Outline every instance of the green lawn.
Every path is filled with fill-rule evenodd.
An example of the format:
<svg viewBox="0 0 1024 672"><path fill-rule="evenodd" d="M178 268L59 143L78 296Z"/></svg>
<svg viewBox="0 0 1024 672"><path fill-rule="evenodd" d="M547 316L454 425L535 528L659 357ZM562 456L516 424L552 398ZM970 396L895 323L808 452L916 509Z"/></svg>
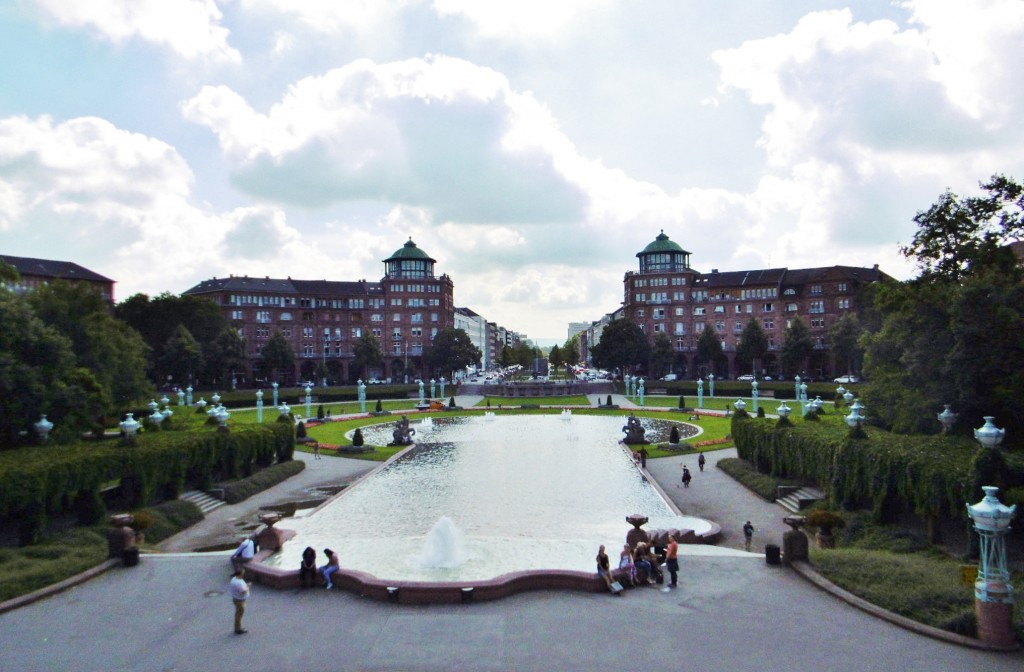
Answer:
<svg viewBox="0 0 1024 672"><path fill-rule="evenodd" d="M505 406L537 405L550 406L590 406L590 401L586 395L565 395L563 396L537 397L512 397L488 396L476 404L475 408L486 407L495 408L500 405Z"/></svg>

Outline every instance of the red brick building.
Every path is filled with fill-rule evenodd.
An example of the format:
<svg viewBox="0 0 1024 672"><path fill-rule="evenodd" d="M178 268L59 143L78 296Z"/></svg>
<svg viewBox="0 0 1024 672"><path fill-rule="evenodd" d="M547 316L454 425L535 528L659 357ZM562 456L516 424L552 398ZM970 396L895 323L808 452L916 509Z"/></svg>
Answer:
<svg viewBox="0 0 1024 672"><path fill-rule="evenodd" d="M800 317L811 331L816 346L803 373L818 379L846 373L844 363L836 363L828 345L828 330L842 314L857 311L858 292L865 285L888 277L875 266L871 268L841 266L801 269L786 268L702 273L690 267L690 254L662 232L638 254L639 272L629 271L624 276L623 316L640 326L652 342L660 332L669 337L676 355L673 369L687 379L712 372L697 369L696 344L704 329L714 329L722 344L726 360L715 372L715 376L732 378L750 371L739 371L735 362L736 348L744 328L751 318L757 319L768 338L770 352L761 365L760 375L777 375L782 372L780 357L785 332L793 318Z"/></svg>
<svg viewBox="0 0 1024 672"><path fill-rule="evenodd" d="M73 282L81 282L97 288L108 302L114 303L114 281L72 262L59 261L0 255L0 261L14 267L20 275L20 281L12 282L3 282L0 286L10 291L23 292L38 288L58 279Z"/></svg>
<svg viewBox="0 0 1024 672"><path fill-rule="evenodd" d="M455 311L452 281L448 275L435 275L435 260L419 249L411 239L384 261L386 273L380 282L278 279L240 276L203 281L183 294L206 297L216 302L246 340L251 370L238 378L262 382L271 378L261 360L261 351L273 334L279 331L289 342L297 356L294 371L278 372L280 383L285 384L318 379L318 370L334 383L352 383L361 377L400 380L419 378L424 369L422 359L425 349L440 330L455 327ZM379 339L385 355L384 366L365 372L353 366L353 345L367 333Z"/></svg>

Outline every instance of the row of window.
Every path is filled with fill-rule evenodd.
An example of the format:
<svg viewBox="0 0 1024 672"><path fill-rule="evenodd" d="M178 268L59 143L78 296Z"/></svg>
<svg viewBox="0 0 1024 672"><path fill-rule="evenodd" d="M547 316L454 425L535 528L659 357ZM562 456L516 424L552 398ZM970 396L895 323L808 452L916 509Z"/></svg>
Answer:
<svg viewBox="0 0 1024 672"><path fill-rule="evenodd" d="M810 329L825 329L825 318L811 318L810 323ZM761 327L766 331L773 331L775 327L775 320L771 318L762 318ZM686 335L686 322L674 322L673 326L675 335ZM727 330L727 320L716 320L714 324L716 331L723 333ZM733 334L741 334L746 325L745 321L736 321L733 324ZM655 323L652 330L656 333L668 333L667 323ZM705 327L705 322L694 322L694 329L696 333L701 333ZM788 319L785 321L787 330L792 326L792 320ZM645 326L641 324L641 330Z"/></svg>
<svg viewBox="0 0 1024 672"><path fill-rule="evenodd" d="M825 314L826 306L824 300L811 300L808 305L808 314ZM734 314L754 314L754 304L734 304ZM652 313L653 319L665 319L667 308L653 308ZM851 302L849 298L842 298L837 300L837 309L846 310L850 309ZM699 316L708 314L706 306L696 306L692 308L692 315ZM800 308L799 304L790 302L785 305L785 312L799 312ZM764 303L761 307L761 312L768 313L775 311L775 303ZM713 307L712 312L716 314L727 314L727 306L719 305ZM687 314L685 307L678 306L673 309L674 315L683 316ZM645 317L647 309L641 308L636 310L636 316L640 318ZM649 303L667 303L667 301L650 301ZM641 293L638 297L644 297Z"/></svg>
<svg viewBox="0 0 1024 672"><path fill-rule="evenodd" d="M255 322L262 324L269 324L273 322L271 311L257 311ZM231 310L231 317L232 321L244 321L244 311L238 310ZM286 322L294 320L291 312L281 312L278 316L278 322ZM424 314L419 312L410 314L410 322L415 323L420 323L424 321ZM313 312L303 312L302 321L311 322L316 321ZM378 313L373 313L370 322L384 322L384 315ZM403 313L392 313L392 322L401 322ZM352 322L362 322L362 315L357 313L350 316ZM435 312L430 314L430 321L435 323L439 321L440 314ZM331 315L325 315L325 321L330 321ZM335 321L340 321L340 315L335 315Z"/></svg>
<svg viewBox="0 0 1024 672"><path fill-rule="evenodd" d="M336 328L333 332L328 328L323 328L322 340L326 343L332 340L339 341L343 339L343 330ZM257 340L269 339L273 333L269 327L255 327L254 334ZM301 334L303 340L311 340L315 338L314 327L303 327ZM419 338L423 336L423 327L414 327L408 330L411 338ZM363 332L362 327L352 327L349 331L352 339L362 338ZM395 327L392 332L391 340L401 340L403 336L401 328ZM285 339L291 339L293 334L292 328L286 327L280 330ZM383 332L381 328L372 328L371 333L378 338L382 338ZM430 329L430 338L434 339L439 330L436 326ZM240 337L245 338L245 329L241 328L237 330Z"/></svg>
<svg viewBox="0 0 1024 672"><path fill-rule="evenodd" d="M418 292L437 293L441 293L442 289L440 284L436 285L410 284L406 285L400 284L393 284L389 286L391 292L405 292L414 293Z"/></svg>

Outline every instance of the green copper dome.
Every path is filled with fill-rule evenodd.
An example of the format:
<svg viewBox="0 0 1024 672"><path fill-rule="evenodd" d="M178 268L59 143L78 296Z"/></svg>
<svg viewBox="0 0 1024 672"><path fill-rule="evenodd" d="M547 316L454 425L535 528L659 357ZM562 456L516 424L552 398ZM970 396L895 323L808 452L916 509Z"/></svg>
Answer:
<svg viewBox="0 0 1024 672"><path fill-rule="evenodd" d="M395 251L385 262L400 260L409 260L416 259L429 261L433 262L436 261L423 251L417 247L411 238L402 247Z"/></svg>
<svg viewBox="0 0 1024 672"><path fill-rule="evenodd" d="M653 253L677 252L686 254L690 254L681 248L678 244L670 240L668 236L662 230L655 240L646 246L643 251L636 254L637 257L648 254Z"/></svg>

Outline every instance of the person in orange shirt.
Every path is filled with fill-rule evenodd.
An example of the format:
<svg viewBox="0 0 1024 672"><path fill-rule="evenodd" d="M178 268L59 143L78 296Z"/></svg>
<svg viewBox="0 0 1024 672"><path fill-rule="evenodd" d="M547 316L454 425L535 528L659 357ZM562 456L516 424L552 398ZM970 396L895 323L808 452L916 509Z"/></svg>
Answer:
<svg viewBox="0 0 1024 672"><path fill-rule="evenodd" d="M669 588L677 588L677 578L679 566L678 563L678 544L674 538L669 541L666 554L666 567L670 574L670 579Z"/></svg>

